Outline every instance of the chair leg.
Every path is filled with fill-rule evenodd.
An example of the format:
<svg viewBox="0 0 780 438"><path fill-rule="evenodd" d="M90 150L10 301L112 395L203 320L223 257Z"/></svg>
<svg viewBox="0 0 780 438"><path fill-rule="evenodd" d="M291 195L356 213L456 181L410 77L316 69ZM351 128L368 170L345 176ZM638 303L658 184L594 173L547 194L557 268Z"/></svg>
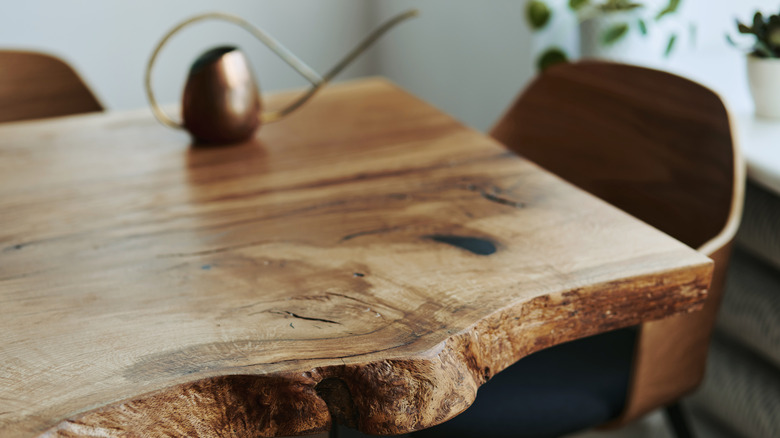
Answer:
<svg viewBox="0 0 780 438"><path fill-rule="evenodd" d="M328 438L338 438L339 436L339 428L337 423L333 422L328 434Z"/></svg>
<svg viewBox="0 0 780 438"><path fill-rule="evenodd" d="M672 427L674 434L677 438L694 438L694 436L688 422L683 408L679 402L666 406L665 411L664 409L667 418Z"/></svg>

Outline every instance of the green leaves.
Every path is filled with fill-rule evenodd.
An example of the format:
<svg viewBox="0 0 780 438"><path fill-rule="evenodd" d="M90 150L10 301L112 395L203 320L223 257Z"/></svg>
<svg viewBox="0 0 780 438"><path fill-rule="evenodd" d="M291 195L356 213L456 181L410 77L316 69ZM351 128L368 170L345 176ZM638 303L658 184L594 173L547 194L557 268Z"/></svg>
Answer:
<svg viewBox="0 0 780 438"><path fill-rule="evenodd" d="M540 0L532 0L527 3L526 10L526 17L533 30L538 30L543 28L549 23L552 13L552 12L546 3Z"/></svg>
<svg viewBox="0 0 780 438"><path fill-rule="evenodd" d="M766 17L758 10L754 15L750 26L742 23L736 19L736 26L739 33L745 35L753 35L755 38L752 48L752 53L756 56L766 58L776 58L780 57L780 15L777 14ZM728 35L727 39L731 45L737 46L735 42Z"/></svg>
<svg viewBox="0 0 780 438"><path fill-rule="evenodd" d="M598 44L604 47L612 46L626 40L632 31L640 35L645 36L662 30L655 22L680 11L683 0L664 0L659 8L657 3L640 0L565 0L564 4L574 13L580 22L601 18L607 18L599 25ZM534 30L538 30L547 27L558 4L547 0L529 0L526 4L526 12L528 20ZM687 35L684 28L675 27L675 33L666 35L663 56L668 57L682 41L689 39L693 43L696 38L696 27L689 24ZM557 48L552 48L538 58L537 64L541 71L554 63L567 61L566 53ZM780 43L780 16L777 20L777 32L772 34L772 40ZM745 25L740 25L740 31L744 33L753 33L752 28ZM644 12L638 8L647 8Z"/></svg>
<svg viewBox="0 0 780 438"><path fill-rule="evenodd" d="M602 43L606 46L613 45L621 39L626 35L629 29L628 23L621 22L623 23L617 23L612 25L605 30L601 36Z"/></svg>
<svg viewBox="0 0 780 438"><path fill-rule="evenodd" d="M648 35L648 31L646 22L642 19L639 19L637 23L641 35L646 36Z"/></svg>
<svg viewBox="0 0 780 438"><path fill-rule="evenodd" d="M752 27L750 27L740 22L737 22L737 26L739 33L744 34L751 34L754 32L753 31Z"/></svg>
<svg viewBox="0 0 780 438"><path fill-rule="evenodd" d="M658 13L655 18L657 21L663 18L664 16L675 13L678 9L681 3L681 0L670 0L667 6Z"/></svg>
<svg viewBox="0 0 780 438"><path fill-rule="evenodd" d="M565 52L559 48L553 47L544 52L540 56L537 61L537 69L541 72L552 66L556 64L568 62L568 58Z"/></svg>
<svg viewBox="0 0 780 438"><path fill-rule="evenodd" d="M762 14L761 12L756 12L753 18L753 25L752 30L756 35L760 36L764 33L765 25Z"/></svg>
<svg viewBox="0 0 780 438"><path fill-rule="evenodd" d="M644 5L640 3L633 2L630 0L606 0L606 1L596 6L603 12L612 12L627 11L643 7Z"/></svg>
<svg viewBox="0 0 780 438"><path fill-rule="evenodd" d="M590 4L590 0L569 0L569 6L573 11L577 11Z"/></svg>
<svg viewBox="0 0 780 438"><path fill-rule="evenodd" d="M672 34L669 39L664 53L664 57L669 57L674 47L677 40L677 34Z"/></svg>

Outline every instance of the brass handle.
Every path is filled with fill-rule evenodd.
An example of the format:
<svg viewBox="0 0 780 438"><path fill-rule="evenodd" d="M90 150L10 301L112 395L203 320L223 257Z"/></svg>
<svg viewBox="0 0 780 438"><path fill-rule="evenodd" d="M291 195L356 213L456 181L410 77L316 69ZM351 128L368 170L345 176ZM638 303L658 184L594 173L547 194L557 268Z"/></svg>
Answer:
<svg viewBox="0 0 780 438"><path fill-rule="evenodd" d="M394 17L378 27L340 61L325 75L321 76L276 40L261 29L238 16L219 12L206 13L189 18L177 25L164 35L150 56L145 73L145 90L154 115L163 125L178 129L184 129L183 123L176 121L165 113L157 102L153 91L151 74L156 60L161 50L171 37L189 25L202 21L212 19L226 21L237 25L245 29L258 39L312 84L311 88L289 105L280 110L265 112L260 115L260 121L264 123L278 121L302 106L306 102L384 34L398 24L407 19L419 15L419 10L412 9Z"/></svg>

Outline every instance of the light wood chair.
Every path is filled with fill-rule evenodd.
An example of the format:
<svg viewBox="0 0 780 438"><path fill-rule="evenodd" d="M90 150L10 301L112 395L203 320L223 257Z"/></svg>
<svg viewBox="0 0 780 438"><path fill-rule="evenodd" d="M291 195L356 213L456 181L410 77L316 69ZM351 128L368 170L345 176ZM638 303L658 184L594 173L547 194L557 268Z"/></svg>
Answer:
<svg viewBox="0 0 780 438"><path fill-rule="evenodd" d="M7 122L70 115L104 110L101 105L87 86L73 69L61 60L46 54L18 51L0 51L0 122Z"/></svg>
<svg viewBox="0 0 780 438"><path fill-rule="evenodd" d="M496 376L513 389L480 388L474 407L452 421L419 436L467 436L480 429L487 436L546 437L572 432L575 427L619 426L663 406L679 438L691 436L677 400L697 388L704 374L709 341L721 298L731 245L740 219L744 188L744 167L733 139L728 113L718 96L701 85L670 74L638 67L592 61L554 66L539 76L513 104L492 130L492 136L515 152L711 257L715 263L713 281L703 310L645 324L635 330L577 341L529 356ZM545 422L563 421L566 397L547 397L545 381L532 373L565 366L567 361L580 362L570 367L575 375L559 376L552 386L579 386L584 378L590 386L579 392L592 400L584 402L578 414L600 398L596 381L624 381L612 385L621 397L597 414L566 426L550 424L546 430ZM537 412L530 419L506 406L514 401ZM524 433L523 418L528 418L535 431ZM515 431L507 432L502 423L513 424ZM600 369L604 363L614 367L608 373ZM482 423L470 430L469 421ZM616 360L594 356L615 355ZM628 368L621 378L620 366ZM493 391L497 400L487 399ZM517 395L520 390L534 395Z"/></svg>

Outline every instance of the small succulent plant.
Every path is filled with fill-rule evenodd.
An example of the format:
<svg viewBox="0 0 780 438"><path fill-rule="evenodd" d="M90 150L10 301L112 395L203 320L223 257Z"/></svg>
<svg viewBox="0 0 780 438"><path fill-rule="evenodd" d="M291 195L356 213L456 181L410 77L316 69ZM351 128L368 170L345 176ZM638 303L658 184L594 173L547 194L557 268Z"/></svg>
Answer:
<svg viewBox="0 0 780 438"><path fill-rule="evenodd" d="M740 34L754 36L755 40L753 44L746 49L753 55L762 58L780 58L780 15L775 14L766 17L760 12L756 12L750 26L738 21L737 22L737 29ZM739 47L737 43L732 39L730 35L727 35L727 40L734 46Z"/></svg>
<svg viewBox="0 0 780 438"><path fill-rule="evenodd" d="M632 0L568 0L568 8L575 13L580 22L601 16L617 13L630 11L646 7L644 2ZM625 37L634 26L641 35L647 35L649 24L644 18L637 18L635 22L621 21L610 26L601 33L599 42L604 46L609 46L615 44ZM546 27L555 13L546 0L528 0L526 7L526 17L533 30L538 31ZM544 52L540 57L537 63L540 70L544 70L549 65L567 60L567 55L562 49L553 47ZM664 7L657 11L653 16L655 21L659 21L666 16L677 12L683 0L668 0ZM669 36L664 55L668 56L674 48L677 37L676 33Z"/></svg>

